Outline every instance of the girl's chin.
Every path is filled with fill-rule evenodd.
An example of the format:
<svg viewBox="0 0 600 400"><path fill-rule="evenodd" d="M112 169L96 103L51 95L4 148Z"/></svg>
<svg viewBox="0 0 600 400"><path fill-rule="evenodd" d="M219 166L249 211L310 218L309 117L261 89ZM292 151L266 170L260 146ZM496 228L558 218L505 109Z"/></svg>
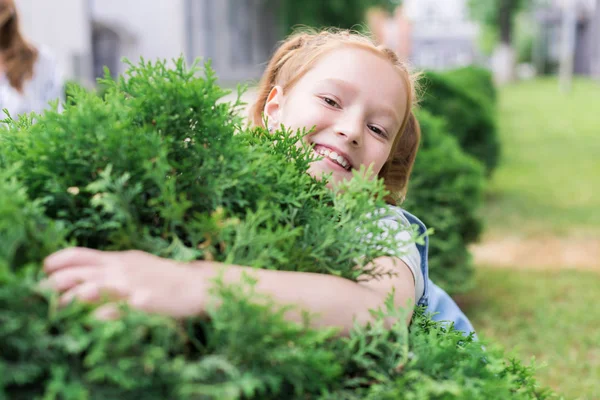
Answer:
<svg viewBox="0 0 600 400"><path fill-rule="evenodd" d="M324 178L329 178L326 187L332 190L340 191L340 184L353 178L354 172L345 170L341 171L337 168L330 168L327 164L323 165L323 161L315 161L309 166L308 173L317 180L321 180ZM372 173L372 171L367 171L369 179L377 179L377 175Z"/></svg>
<svg viewBox="0 0 600 400"><path fill-rule="evenodd" d="M309 168L308 173L317 180L321 180L328 177L328 182L326 185L326 187L333 190L341 183L352 178L352 174L348 172L333 171L328 169L320 168L314 164Z"/></svg>
<svg viewBox="0 0 600 400"><path fill-rule="evenodd" d="M334 177L343 177L347 179L352 177L352 173L338 165L328 160L323 159L312 162L308 172L313 176L317 175L321 175L330 174ZM314 170L314 175L312 174Z"/></svg>

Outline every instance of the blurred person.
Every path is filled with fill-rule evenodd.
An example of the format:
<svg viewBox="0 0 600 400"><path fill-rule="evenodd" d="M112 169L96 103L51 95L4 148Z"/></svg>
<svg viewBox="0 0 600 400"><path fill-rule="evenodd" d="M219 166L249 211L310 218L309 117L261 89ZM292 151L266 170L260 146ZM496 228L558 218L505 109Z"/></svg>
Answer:
<svg viewBox="0 0 600 400"><path fill-rule="evenodd" d="M14 0L0 0L0 110L7 109L12 118L16 118L20 114L32 112L40 112L49 106L49 102L63 97L63 86L55 60L49 51L43 47L37 48L24 38L21 32L19 22L19 15ZM3 110L0 114L0 120L7 117Z"/></svg>
<svg viewBox="0 0 600 400"><path fill-rule="evenodd" d="M366 20L370 31L378 43L394 51L401 61L409 61L411 53L412 25L405 12L403 6L397 6L392 14L390 14L380 7L373 7L367 11Z"/></svg>
<svg viewBox="0 0 600 400"><path fill-rule="evenodd" d="M386 44L386 26L388 22L389 18L388 14L385 10L380 7L372 7L367 10L366 17L366 22L369 30L372 34L375 41L379 44Z"/></svg>
<svg viewBox="0 0 600 400"><path fill-rule="evenodd" d="M395 27L394 33L396 36L393 45L393 49L401 60L406 61L410 59L412 50L412 23L406 14L404 6L400 5L394 10L393 19Z"/></svg>

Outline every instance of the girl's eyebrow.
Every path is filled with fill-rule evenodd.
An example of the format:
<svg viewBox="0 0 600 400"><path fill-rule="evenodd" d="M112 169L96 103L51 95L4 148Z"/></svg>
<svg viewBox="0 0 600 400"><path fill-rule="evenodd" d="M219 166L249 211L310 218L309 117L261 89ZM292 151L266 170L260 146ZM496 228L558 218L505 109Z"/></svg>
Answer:
<svg viewBox="0 0 600 400"><path fill-rule="evenodd" d="M399 123L400 120L398 115L392 108L384 106L380 106L377 110L377 113L383 115L381 116L387 117L393 119L394 122Z"/></svg>
<svg viewBox="0 0 600 400"><path fill-rule="evenodd" d="M317 84L331 84L337 86L346 91L353 92L357 92L357 88L351 83L341 79L335 78L327 78L317 82L319 83Z"/></svg>

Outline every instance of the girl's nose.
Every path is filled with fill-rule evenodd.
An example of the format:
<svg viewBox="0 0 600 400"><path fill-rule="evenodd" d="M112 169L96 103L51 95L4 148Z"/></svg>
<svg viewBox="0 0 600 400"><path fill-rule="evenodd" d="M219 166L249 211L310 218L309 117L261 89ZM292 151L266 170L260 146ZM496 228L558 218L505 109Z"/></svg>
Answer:
<svg viewBox="0 0 600 400"><path fill-rule="evenodd" d="M362 143L362 133L360 124L356 123L346 124L338 129L337 130L337 135L344 137L348 141L349 141L351 145L355 147L359 147Z"/></svg>
<svg viewBox="0 0 600 400"><path fill-rule="evenodd" d="M358 135L349 135L345 133L340 131L339 133L338 131L338 135L345 137L349 142L350 140L351 145L355 147L359 147L360 145L360 137L359 139Z"/></svg>

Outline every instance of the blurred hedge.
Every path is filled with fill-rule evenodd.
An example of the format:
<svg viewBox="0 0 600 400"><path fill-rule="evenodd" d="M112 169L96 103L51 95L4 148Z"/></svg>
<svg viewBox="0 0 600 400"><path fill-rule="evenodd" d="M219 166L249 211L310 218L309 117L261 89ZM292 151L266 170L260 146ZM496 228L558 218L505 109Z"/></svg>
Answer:
<svg viewBox="0 0 600 400"><path fill-rule="evenodd" d="M464 150L485 164L487 175L491 174L497 165L500 153L500 145L498 137L495 114L495 104L491 97L495 96L486 82L487 78L477 69L472 68L450 73L425 72L423 79L424 92L422 96L421 107L434 115L446 118L448 131L457 138L459 143Z"/></svg>
<svg viewBox="0 0 600 400"><path fill-rule="evenodd" d="M346 29L362 29L361 25L364 24L365 14L369 8L376 7L381 7L390 12L398 5L399 0L306 0L302 1L290 0L267 0L269 6L274 7L278 10L279 23L283 36L290 34L297 26L306 26L319 29L325 27L334 27Z"/></svg>
<svg viewBox="0 0 600 400"><path fill-rule="evenodd" d="M448 133L445 121L439 117L435 117L425 110L419 110L417 117L422 129L422 141L411 179L407 198L403 204L404 208L418 216L429 228L434 228L435 232L430 238L429 265L431 278L450 293L463 292L471 287L473 282L473 270L472 261L466 246L477 240L482 230L482 220L477 213L483 201L483 192L485 181L484 167L480 162L463 151L454 137Z"/></svg>
<svg viewBox="0 0 600 400"><path fill-rule="evenodd" d="M492 73L487 69L475 66L468 66L466 67L458 68L443 73L443 76L445 76L455 84L468 91L474 96L482 95L488 100L495 104L497 100L497 91L493 81Z"/></svg>

